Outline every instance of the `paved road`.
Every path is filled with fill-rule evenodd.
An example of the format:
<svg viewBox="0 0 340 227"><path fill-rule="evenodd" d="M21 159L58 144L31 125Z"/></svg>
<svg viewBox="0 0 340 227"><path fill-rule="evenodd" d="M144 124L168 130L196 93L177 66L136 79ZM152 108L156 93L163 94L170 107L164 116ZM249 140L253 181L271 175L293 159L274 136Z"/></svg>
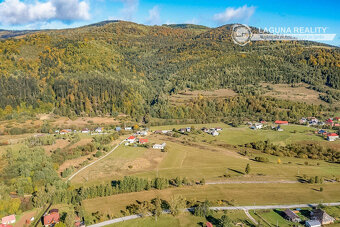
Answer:
<svg viewBox="0 0 340 227"><path fill-rule="evenodd" d="M249 213L247 209L244 209L244 211L248 218L256 225L258 225L258 223Z"/></svg>
<svg viewBox="0 0 340 227"><path fill-rule="evenodd" d="M204 183L208 185L225 184L269 184L276 183L285 184L289 184L300 183L297 181L280 180L278 181L224 181L208 182Z"/></svg>
<svg viewBox="0 0 340 227"><path fill-rule="evenodd" d="M113 149L103 156L91 163L86 166L85 166L76 172L67 179L67 181L69 181L82 171L96 163L103 159L109 155L119 147L125 140L122 141L113 148Z"/></svg>
<svg viewBox="0 0 340 227"><path fill-rule="evenodd" d="M255 224L256 220L249 214L248 210L270 209L278 209L295 208L299 208L314 207L320 204L293 204L291 205L274 205L254 206L245 206L225 207L210 207L210 209L215 210L244 210L247 214L248 212L249 216L247 215ZM122 222L127 220L131 220L136 219L142 217L141 215L130 215L132 216L128 216L120 218L113 219L103 222L88 226L89 227L101 227L112 224ZM339 206L340 202L337 202L333 203L322 203L322 205L327 206ZM185 209L183 211L189 211L192 209ZM168 213L168 211L164 211L164 213ZM149 216L151 215L146 215Z"/></svg>

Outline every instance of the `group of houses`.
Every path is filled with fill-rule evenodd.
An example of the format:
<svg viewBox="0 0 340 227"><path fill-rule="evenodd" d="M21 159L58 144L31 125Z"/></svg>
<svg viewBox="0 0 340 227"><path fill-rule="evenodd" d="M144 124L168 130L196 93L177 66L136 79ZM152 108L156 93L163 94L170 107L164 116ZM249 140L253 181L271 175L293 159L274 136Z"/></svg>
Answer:
<svg viewBox="0 0 340 227"><path fill-rule="evenodd" d="M44 214L43 219L43 225L46 227L50 227L54 226L58 223L60 222L60 217L59 210L57 209L51 209L48 213ZM77 227L85 227L85 225L83 221L78 217L77 216L74 222L74 226Z"/></svg>
<svg viewBox="0 0 340 227"><path fill-rule="evenodd" d="M221 127L209 128L204 127L203 126L202 131L213 136L218 136L220 132L221 130L222 132L222 128Z"/></svg>
<svg viewBox="0 0 340 227"><path fill-rule="evenodd" d="M64 135L72 133L84 133L82 134L94 133L99 134L104 133L104 129L103 127L100 127L96 128L96 129L92 131L87 128L85 128L79 131L75 130L69 129L56 130L55 133L57 134Z"/></svg>
<svg viewBox="0 0 340 227"><path fill-rule="evenodd" d="M339 135L337 133L331 132L327 132L326 130L322 129L321 130L314 132L322 136L329 141L337 141L335 140L339 139Z"/></svg>
<svg viewBox="0 0 340 227"><path fill-rule="evenodd" d="M326 213L324 210L320 209L313 209L310 213L310 220L308 220L305 222L305 226L308 227L320 227L323 225L334 223L335 219ZM294 210L294 211L290 209L286 209L284 212L284 215L286 219L292 222L298 223L302 221L299 215L298 216L299 210Z"/></svg>
<svg viewBox="0 0 340 227"><path fill-rule="evenodd" d="M138 131L132 135L128 137L125 141L125 145L128 146L134 144L140 144L140 145L149 143L149 140L146 138L144 137L148 135L148 129L144 129L146 130L142 130ZM166 145L166 143L161 143L163 144L155 144L151 147L153 147L153 149L164 149ZM162 132L162 131L159 133L164 133L164 134L168 132Z"/></svg>
<svg viewBox="0 0 340 227"><path fill-rule="evenodd" d="M328 118L327 120L323 121L316 119L318 118L313 117L309 117L305 118L306 117L302 118L301 118L299 122L301 124L307 124L311 126L320 126L329 125L331 127L340 127L340 117Z"/></svg>

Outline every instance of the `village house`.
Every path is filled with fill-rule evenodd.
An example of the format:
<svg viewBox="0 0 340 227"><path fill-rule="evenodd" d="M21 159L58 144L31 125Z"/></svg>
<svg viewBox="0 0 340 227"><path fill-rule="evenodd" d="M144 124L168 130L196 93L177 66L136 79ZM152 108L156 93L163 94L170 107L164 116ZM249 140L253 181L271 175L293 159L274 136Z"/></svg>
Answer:
<svg viewBox="0 0 340 227"><path fill-rule="evenodd" d="M333 120L329 118L330 119L326 120L325 124L332 126L334 125L334 124Z"/></svg>
<svg viewBox="0 0 340 227"><path fill-rule="evenodd" d="M50 210L49 214L45 215L44 214L43 221L44 226L53 226L57 223L59 222L60 217L58 209L53 209L51 210Z"/></svg>
<svg viewBox="0 0 340 227"><path fill-rule="evenodd" d="M256 123L254 124L249 128L256 130L261 129L263 128L263 124L259 123Z"/></svg>
<svg viewBox="0 0 340 227"><path fill-rule="evenodd" d="M218 136L219 134L220 133L215 130L214 129L211 133L212 136Z"/></svg>
<svg viewBox="0 0 340 227"><path fill-rule="evenodd" d="M83 128L85 129L81 129L83 130L80 132L85 134L86 133L90 133L90 130L87 128Z"/></svg>
<svg viewBox="0 0 340 227"><path fill-rule="evenodd" d="M220 127L216 127L215 130L218 131L222 131L222 128Z"/></svg>
<svg viewBox="0 0 340 227"><path fill-rule="evenodd" d="M305 226L308 227L321 227L321 223L319 221L315 220L309 220L305 222Z"/></svg>
<svg viewBox="0 0 340 227"><path fill-rule="evenodd" d="M127 138L126 141L130 144L135 142L136 141L136 137L135 136L131 136Z"/></svg>
<svg viewBox="0 0 340 227"><path fill-rule="evenodd" d="M139 144L143 144L148 143L148 139L142 138L139 139Z"/></svg>
<svg viewBox="0 0 340 227"><path fill-rule="evenodd" d="M286 219L292 222L300 222L301 220L299 216L291 210L290 209L286 209L284 212L285 216Z"/></svg>
<svg viewBox="0 0 340 227"><path fill-rule="evenodd" d="M148 135L148 132L144 130L142 131L137 131L136 133L137 135L146 136Z"/></svg>
<svg viewBox="0 0 340 227"><path fill-rule="evenodd" d="M322 224L320 225L325 225L329 224L334 223L335 219L326 213L324 210L320 209L315 209L310 212L311 220L316 220L320 222Z"/></svg>
<svg viewBox="0 0 340 227"><path fill-rule="evenodd" d="M330 133L328 134L327 135L327 140L330 141L336 141L334 140L339 139L339 135L335 133Z"/></svg>
<svg viewBox="0 0 340 227"><path fill-rule="evenodd" d="M276 123L274 124L283 125L288 125L288 121L284 121L278 120L274 122Z"/></svg>
<svg viewBox="0 0 340 227"><path fill-rule="evenodd" d="M153 149L164 149L166 145L166 143L161 143L163 144L155 144L153 145Z"/></svg>
<svg viewBox="0 0 340 227"><path fill-rule="evenodd" d="M206 133L210 132L209 131L209 129L205 127L204 126L201 130Z"/></svg>
<svg viewBox="0 0 340 227"><path fill-rule="evenodd" d="M64 129L60 131L59 134L64 135L72 132L72 130L70 129Z"/></svg>
<svg viewBox="0 0 340 227"><path fill-rule="evenodd" d="M116 131L118 132L121 131L121 127L116 127L115 130Z"/></svg>
<svg viewBox="0 0 340 227"><path fill-rule="evenodd" d="M3 217L1 221L3 222L1 223L6 225L8 224L12 224L16 222L16 219L14 214L12 215L11 215Z"/></svg>
<svg viewBox="0 0 340 227"><path fill-rule="evenodd" d="M132 129L132 127L125 127L125 131L131 131Z"/></svg>
<svg viewBox="0 0 340 227"><path fill-rule="evenodd" d="M97 133L101 133L105 130L104 129L103 127L99 127L95 129L95 132Z"/></svg>

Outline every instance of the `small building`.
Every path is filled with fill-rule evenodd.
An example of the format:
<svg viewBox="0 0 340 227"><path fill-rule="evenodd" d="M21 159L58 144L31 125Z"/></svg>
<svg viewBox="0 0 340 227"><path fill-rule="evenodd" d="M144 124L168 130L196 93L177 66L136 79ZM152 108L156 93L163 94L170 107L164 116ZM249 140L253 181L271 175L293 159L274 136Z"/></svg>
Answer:
<svg viewBox="0 0 340 227"><path fill-rule="evenodd" d="M162 130L157 130L153 132L156 134L161 134L162 132Z"/></svg>
<svg viewBox="0 0 340 227"><path fill-rule="evenodd" d="M143 144L148 143L148 139L142 138L139 139L139 144Z"/></svg>
<svg viewBox="0 0 340 227"><path fill-rule="evenodd" d="M129 143L134 143L136 139L136 137L135 136L131 136L129 137L125 140Z"/></svg>
<svg viewBox="0 0 340 227"><path fill-rule="evenodd" d="M105 130L104 129L103 127L99 127L95 129L95 132L97 133L101 133Z"/></svg>
<svg viewBox="0 0 340 227"><path fill-rule="evenodd" d="M132 127L125 127L125 131L131 131L132 129Z"/></svg>
<svg viewBox="0 0 340 227"><path fill-rule="evenodd" d="M14 214L12 215L6 216L2 218L2 224L12 224L16 222L16 219Z"/></svg>
<svg viewBox="0 0 340 227"><path fill-rule="evenodd" d="M81 133L90 133L90 130L87 128L83 128L85 129L82 129Z"/></svg>
<svg viewBox="0 0 340 227"><path fill-rule="evenodd" d="M219 134L220 133L215 130L214 129L211 133L212 136L218 136Z"/></svg>
<svg viewBox="0 0 340 227"><path fill-rule="evenodd" d="M330 141L336 141L334 140L339 139L339 135L335 133L330 133L328 134L327 135L327 140Z"/></svg>
<svg viewBox="0 0 340 227"><path fill-rule="evenodd" d="M205 226L208 227L213 227L212 223L208 222L206 222Z"/></svg>
<svg viewBox="0 0 340 227"><path fill-rule="evenodd" d="M58 210L59 209L53 209L51 210L50 210L49 214L45 215L43 218L43 222L44 226L53 226L57 223L59 222L60 216Z"/></svg>
<svg viewBox="0 0 340 227"><path fill-rule="evenodd" d="M139 135L144 136L148 135L148 132L144 130L142 131L137 131L136 134Z"/></svg>
<svg viewBox="0 0 340 227"><path fill-rule="evenodd" d="M206 133L210 132L209 131L209 129L205 127L204 126L201 130Z"/></svg>
<svg viewBox="0 0 340 227"><path fill-rule="evenodd" d="M300 217L291 210L290 209L286 209L284 212L285 216L286 219L292 222L299 222L301 221Z"/></svg>
<svg viewBox="0 0 340 227"><path fill-rule="evenodd" d="M274 124L283 125L288 125L288 121L284 121L278 120L274 122L276 123Z"/></svg>
<svg viewBox="0 0 340 227"><path fill-rule="evenodd" d="M315 220L309 220L305 222L305 226L308 227L321 227L321 223L319 221Z"/></svg>
<svg viewBox="0 0 340 227"><path fill-rule="evenodd" d="M257 123L253 124L250 128L255 130L262 129L263 128L263 124L261 123Z"/></svg>
<svg viewBox="0 0 340 227"><path fill-rule="evenodd" d="M218 131L222 131L222 128L220 127L216 127L215 130Z"/></svg>
<svg viewBox="0 0 340 227"><path fill-rule="evenodd" d="M325 124L332 126L333 126L334 123L332 119L329 119L325 121Z"/></svg>
<svg viewBox="0 0 340 227"><path fill-rule="evenodd" d="M115 130L116 131L118 132L121 131L121 127L116 127Z"/></svg>
<svg viewBox="0 0 340 227"><path fill-rule="evenodd" d="M163 144L155 144L153 145L153 149L164 149L166 145L166 143L161 143Z"/></svg>
<svg viewBox="0 0 340 227"><path fill-rule="evenodd" d="M70 129L64 129L60 131L59 134L64 135L72 132L72 130Z"/></svg>
<svg viewBox="0 0 340 227"><path fill-rule="evenodd" d="M315 209L310 212L311 220L316 220L320 222L322 224L320 225L325 225L329 224L334 223L335 219L326 213L324 210L320 209Z"/></svg>

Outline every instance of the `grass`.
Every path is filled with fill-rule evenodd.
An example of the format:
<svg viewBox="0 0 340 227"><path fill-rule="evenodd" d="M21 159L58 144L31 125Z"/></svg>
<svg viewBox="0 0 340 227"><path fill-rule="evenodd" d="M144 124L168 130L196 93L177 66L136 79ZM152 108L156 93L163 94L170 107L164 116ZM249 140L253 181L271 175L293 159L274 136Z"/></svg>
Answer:
<svg viewBox="0 0 340 227"><path fill-rule="evenodd" d="M207 199L211 201L223 200L232 201L234 205L267 205L284 204L309 203L332 202L340 200L340 196L339 192L340 188L340 184L336 183L332 184L323 184L324 191L320 193L317 189L318 187L314 185L298 184L254 184L250 185L244 184L216 185L194 186L190 187L172 188L161 190L155 190L125 194L115 195L103 198L99 198L86 200L84 202L85 207L88 212L94 212L98 210L103 213L113 214L118 216L121 215L120 211L125 209L127 205L140 201L149 201L158 196L163 199L167 200L173 195L179 194L188 199L193 199L203 201Z"/></svg>
<svg viewBox="0 0 340 227"><path fill-rule="evenodd" d="M147 137L153 143L166 142L169 151L165 153L158 150L126 146L123 145L107 157L84 171L74 178L72 182L76 184L89 184L112 180L127 175L131 175L148 178L153 178L157 176L172 178L179 176L197 180L204 178L208 181L235 180L252 180L256 179L267 180L296 180L297 175L302 176L302 175L313 176L317 175L327 177L340 176L340 167L338 164L330 163L318 160L310 160L287 157L280 157L281 164L277 164L278 157L260 153L255 153L251 156L264 156L269 158L270 163L261 163L250 160L246 157L240 155L235 151L218 146L214 143L202 142L200 137L211 136L207 135L182 136L177 138L161 135L156 135L152 134ZM228 129L239 130L246 130L253 134L261 131L255 131L245 128L236 129L232 128L227 128L223 130L224 136L236 133L227 133ZM245 167L248 163L251 165L251 174L248 176L243 175ZM305 127L291 126L291 130L298 129L300 133L306 131ZM231 175L231 179L222 177L225 173ZM308 160L308 165L303 164ZM131 170L126 166L132 166ZM215 137L222 140L223 138Z"/></svg>
<svg viewBox="0 0 340 227"><path fill-rule="evenodd" d="M185 213L181 213L177 216L167 215L169 214L161 215L156 221L155 217L149 217L132 220L114 224L107 226L110 227L117 227L115 226L124 227L134 226L145 227L158 227L179 226L183 227L202 226L208 221L215 222L225 213L221 212L217 212L213 213L212 218L197 217L187 212L183 212ZM236 211L231 211L227 212L227 215L233 223L249 223L247 217L243 211L234 210Z"/></svg>

